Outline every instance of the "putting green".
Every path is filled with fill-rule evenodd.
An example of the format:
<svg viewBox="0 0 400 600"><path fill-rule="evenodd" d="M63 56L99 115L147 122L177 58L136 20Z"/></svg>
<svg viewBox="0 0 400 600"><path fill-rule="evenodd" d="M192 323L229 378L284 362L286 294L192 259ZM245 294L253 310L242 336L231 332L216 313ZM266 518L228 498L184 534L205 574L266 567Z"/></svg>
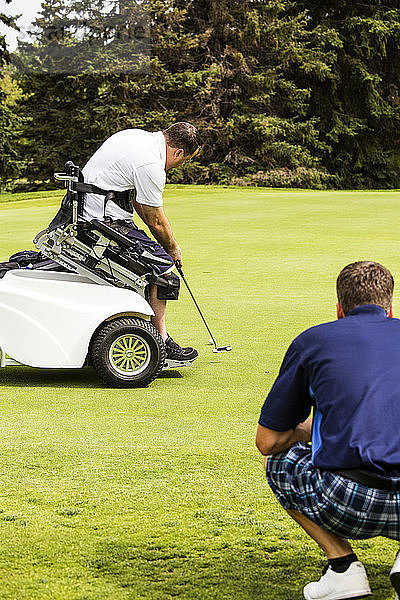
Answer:
<svg viewBox="0 0 400 600"><path fill-rule="evenodd" d="M179 303L169 303L168 330L178 342L199 348L200 356L193 367L163 374L148 389L130 390L105 389L90 369L70 371L11 367L0 371L2 488L0 506L1 555L0 597L5 600L166 600L289 600L302 598L302 586L318 575L324 559L318 549L283 512L264 483L261 461L253 442L260 406L275 377L287 345L304 328L335 317L335 279L342 266L355 260L370 259L384 263L400 281L399 192L328 192L189 186L168 186L165 195L166 210L184 254L184 271L219 345L232 344L232 353L213 354L203 325L184 287ZM49 193L0 196L0 260L6 260L13 251L32 248L32 238L52 217L63 194ZM369 574L374 599L389 600L393 595L387 576L398 544L380 538L353 544Z"/></svg>

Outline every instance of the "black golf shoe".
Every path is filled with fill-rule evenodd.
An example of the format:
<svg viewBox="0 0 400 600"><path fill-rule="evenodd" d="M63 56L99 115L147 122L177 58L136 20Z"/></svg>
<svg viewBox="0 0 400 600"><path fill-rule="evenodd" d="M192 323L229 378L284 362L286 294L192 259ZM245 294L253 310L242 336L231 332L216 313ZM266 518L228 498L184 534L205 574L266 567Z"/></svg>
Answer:
<svg viewBox="0 0 400 600"><path fill-rule="evenodd" d="M198 351L191 347L187 347L183 348L178 344L168 335L165 342L166 354L166 359L178 361L191 361L195 360L198 356Z"/></svg>

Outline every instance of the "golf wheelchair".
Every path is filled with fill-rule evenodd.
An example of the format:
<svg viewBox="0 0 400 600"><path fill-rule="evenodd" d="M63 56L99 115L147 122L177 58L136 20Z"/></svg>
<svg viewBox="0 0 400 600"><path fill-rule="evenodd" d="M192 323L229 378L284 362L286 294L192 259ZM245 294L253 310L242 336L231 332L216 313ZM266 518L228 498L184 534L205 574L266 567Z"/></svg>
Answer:
<svg viewBox="0 0 400 600"><path fill-rule="evenodd" d="M87 365L93 366L104 382L114 387L144 387L155 379L162 370L191 365L192 361L177 361L166 359L165 344L150 320L154 313L148 301L148 284L156 284L158 299L177 299L180 281L179 276L169 272L174 268L169 261L153 255L138 242L124 235L124 224L108 219L87 221L83 216L84 194L89 192L104 195L104 207L108 201L117 199L119 192L106 191L86 183L79 168L70 161L65 164L65 173L55 173L55 178L65 183L67 191L59 211L49 226L35 236L34 243L42 256L55 262L42 268L26 268L8 271L0 281L0 309L3 315L0 325L0 366L19 364L45 368L77 368ZM167 268L167 274L160 274L160 267Z"/></svg>

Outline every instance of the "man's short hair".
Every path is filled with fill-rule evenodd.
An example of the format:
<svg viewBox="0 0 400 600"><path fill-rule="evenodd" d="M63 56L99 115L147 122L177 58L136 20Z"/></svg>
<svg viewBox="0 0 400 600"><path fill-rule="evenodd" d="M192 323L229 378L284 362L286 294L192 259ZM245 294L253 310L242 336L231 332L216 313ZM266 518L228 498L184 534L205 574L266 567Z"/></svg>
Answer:
<svg viewBox="0 0 400 600"><path fill-rule="evenodd" d="M389 270L379 263L370 261L359 261L350 264L343 268L337 279L337 297L345 315L355 307L366 304L373 304L382 307L388 313L392 304L394 284L394 280L392 275Z"/></svg>
<svg viewBox="0 0 400 600"><path fill-rule="evenodd" d="M172 148L183 148L185 156L191 156L194 152L200 148L201 142L199 133L195 126L187 122L177 122L166 129L163 132L166 138L167 144Z"/></svg>

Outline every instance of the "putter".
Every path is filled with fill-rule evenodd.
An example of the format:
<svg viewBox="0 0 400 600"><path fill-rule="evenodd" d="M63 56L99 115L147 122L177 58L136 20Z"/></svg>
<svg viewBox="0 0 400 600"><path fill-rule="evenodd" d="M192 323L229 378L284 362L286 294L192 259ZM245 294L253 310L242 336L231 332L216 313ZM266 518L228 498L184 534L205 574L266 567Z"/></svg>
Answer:
<svg viewBox="0 0 400 600"><path fill-rule="evenodd" d="M213 352L215 353L231 351L233 349L230 345L218 347L215 339L208 325L192 292L191 291L187 281L185 277L181 267L177 266L177 269L184 282L187 289L201 317L203 321L210 336L210 340L214 347Z"/></svg>

